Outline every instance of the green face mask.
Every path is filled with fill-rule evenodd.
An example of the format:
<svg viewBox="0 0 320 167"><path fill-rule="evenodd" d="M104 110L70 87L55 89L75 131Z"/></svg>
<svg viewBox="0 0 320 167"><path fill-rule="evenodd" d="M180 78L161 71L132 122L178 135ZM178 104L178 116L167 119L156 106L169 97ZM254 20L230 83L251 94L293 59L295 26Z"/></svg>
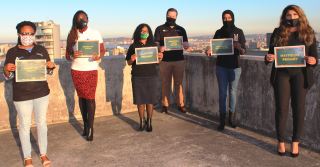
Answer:
<svg viewBox="0 0 320 167"><path fill-rule="evenodd" d="M141 33L140 38L143 39L147 39L149 36L149 34L147 33Z"/></svg>

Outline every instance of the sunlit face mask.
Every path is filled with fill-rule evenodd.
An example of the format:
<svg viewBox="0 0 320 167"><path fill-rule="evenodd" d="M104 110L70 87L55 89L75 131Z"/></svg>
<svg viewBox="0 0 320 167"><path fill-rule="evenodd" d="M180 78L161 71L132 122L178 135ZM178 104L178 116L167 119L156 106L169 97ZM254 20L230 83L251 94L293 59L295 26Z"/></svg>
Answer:
<svg viewBox="0 0 320 167"><path fill-rule="evenodd" d="M29 46L33 44L35 40L35 36L33 35L21 35L20 33L19 37L20 35L21 44L24 46Z"/></svg>
<svg viewBox="0 0 320 167"><path fill-rule="evenodd" d="M18 35L20 36L21 44L24 46L29 46L33 44L35 40L35 36L33 35Z"/></svg>
<svg viewBox="0 0 320 167"><path fill-rule="evenodd" d="M143 39L147 39L149 37L149 33L141 33L140 38Z"/></svg>

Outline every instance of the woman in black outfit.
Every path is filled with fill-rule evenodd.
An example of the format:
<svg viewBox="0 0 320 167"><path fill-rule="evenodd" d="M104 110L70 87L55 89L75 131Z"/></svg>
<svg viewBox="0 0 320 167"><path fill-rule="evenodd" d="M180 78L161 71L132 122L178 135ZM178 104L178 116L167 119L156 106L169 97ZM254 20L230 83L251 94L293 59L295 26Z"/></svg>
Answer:
<svg viewBox="0 0 320 167"><path fill-rule="evenodd" d="M137 106L140 119L140 126L139 130L142 131L145 129L149 132L152 132L152 127L151 122L153 110L153 106L157 101L157 87L156 87L158 80L158 72L156 68L157 64L148 64L136 65L136 61L135 48L149 47L158 46L154 43L152 31L149 25L145 24L140 24L136 29L133 35L133 44L129 47L126 58L128 65L132 65L132 83L133 97L133 101ZM163 56L160 52L157 57L161 60ZM145 108L147 111L147 121L144 116Z"/></svg>
<svg viewBox="0 0 320 167"><path fill-rule="evenodd" d="M227 104L229 109L229 124L232 128L236 128L236 106L238 85L240 78L241 74L240 59L240 55L243 55L245 52L245 44L246 42L243 30L235 26L235 18L234 13L230 10L225 10L222 15L223 26L218 30L216 32L213 38L214 39L233 38L234 44L234 54L217 56L216 67L216 74L218 83L219 91L219 111L220 123L218 127L218 131L223 131L225 126L225 120L227 112ZM209 56L212 56L211 49L210 49L205 53ZM228 94L229 94L229 104L226 103Z"/></svg>
<svg viewBox="0 0 320 167"><path fill-rule="evenodd" d="M274 51L274 47L286 46L305 45L305 55L306 67L288 68L277 68L273 65L271 76L271 83L274 89L276 108L275 116L277 137L278 139L278 152L281 156L285 155L285 136L286 124L289 108L289 101L291 97L291 102L293 121L293 132L291 150L291 156L296 158L299 154L299 140L302 134L305 114L305 101L307 90L313 85L313 69L317 64L317 48L314 30L310 26L303 10L299 6L293 5L289 5L283 10L280 21L280 26L275 29L271 37L269 52L265 57L265 61L267 64L273 62L275 58Z"/></svg>

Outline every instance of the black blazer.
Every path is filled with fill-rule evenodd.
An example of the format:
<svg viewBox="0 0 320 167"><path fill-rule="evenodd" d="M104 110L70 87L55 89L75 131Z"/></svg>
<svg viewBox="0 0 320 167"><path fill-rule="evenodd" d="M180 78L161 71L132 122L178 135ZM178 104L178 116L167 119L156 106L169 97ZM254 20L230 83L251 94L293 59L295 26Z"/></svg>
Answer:
<svg viewBox="0 0 320 167"><path fill-rule="evenodd" d="M310 56L315 57L317 62L316 63L315 65L310 65L308 63L306 67L302 67L305 80L305 88L310 89L314 82L313 69L313 68L317 66L318 62L318 55L317 50L316 39L313 40L315 41L311 44L313 45L308 46L303 42L302 42L305 46L306 55ZM270 41L269 49L268 53L270 54L274 54L274 47L277 47L276 42L277 37L278 37L280 32L279 28L275 28L271 36ZM277 73L277 68L275 68L275 65L273 61L273 65L271 73L270 80L271 84L274 85ZM271 63L266 60L266 55L265 57L265 63L267 64ZM299 45L301 44L296 44Z"/></svg>

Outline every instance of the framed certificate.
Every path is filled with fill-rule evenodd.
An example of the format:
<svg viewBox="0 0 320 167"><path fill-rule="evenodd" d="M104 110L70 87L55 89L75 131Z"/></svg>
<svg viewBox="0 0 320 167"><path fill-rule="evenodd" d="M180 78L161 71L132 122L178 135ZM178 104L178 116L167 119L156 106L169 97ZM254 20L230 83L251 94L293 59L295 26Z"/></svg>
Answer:
<svg viewBox="0 0 320 167"><path fill-rule="evenodd" d="M82 55L79 55L79 59L80 58L92 57L92 55L96 54L100 55L100 45L98 40L82 40L84 41L79 40L81 41L77 41L76 46L76 50L81 51L82 53Z"/></svg>
<svg viewBox="0 0 320 167"><path fill-rule="evenodd" d="M166 51L179 50L183 50L183 37L181 36L175 36L171 37L164 37L164 46Z"/></svg>
<svg viewBox="0 0 320 167"><path fill-rule="evenodd" d="M306 67L306 62L304 58L305 56L305 47L304 45L301 45L297 46L274 47L275 57L275 67L277 68L296 67Z"/></svg>
<svg viewBox="0 0 320 167"><path fill-rule="evenodd" d="M222 39L212 39L210 40L211 48L212 55L233 55L234 53L233 38L226 38Z"/></svg>
<svg viewBox="0 0 320 167"><path fill-rule="evenodd" d="M47 68L46 67L46 59L28 60L22 60L16 59L15 64L16 65L15 78L16 82L23 82L42 81L46 81Z"/></svg>
<svg viewBox="0 0 320 167"><path fill-rule="evenodd" d="M158 57L158 48L156 47L145 47L141 48L135 48L135 53L137 57L136 59L136 63L137 65L144 64L150 64L157 63L159 62Z"/></svg>

